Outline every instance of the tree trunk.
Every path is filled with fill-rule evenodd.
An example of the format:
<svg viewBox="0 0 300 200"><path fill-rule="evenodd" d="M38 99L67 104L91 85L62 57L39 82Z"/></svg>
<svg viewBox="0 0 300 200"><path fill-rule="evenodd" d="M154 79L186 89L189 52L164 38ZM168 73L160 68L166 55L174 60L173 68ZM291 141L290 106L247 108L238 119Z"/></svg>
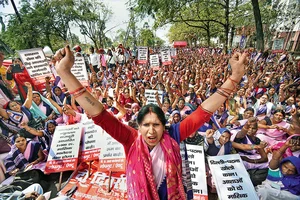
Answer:
<svg viewBox="0 0 300 200"><path fill-rule="evenodd" d="M225 46L224 44L225 49L224 49L227 54L228 47L229 35L229 25L230 27L229 18L229 0L226 0L225 3L226 3L225 8L225 24L224 28L225 32Z"/></svg>
<svg viewBox="0 0 300 200"><path fill-rule="evenodd" d="M208 29L210 28L206 29L207 37L207 45L210 46L210 41L211 37L210 33L210 29Z"/></svg>
<svg viewBox="0 0 300 200"><path fill-rule="evenodd" d="M1 32L4 33L6 28L5 26L5 23L3 22L3 18L0 16Z"/></svg>
<svg viewBox="0 0 300 200"><path fill-rule="evenodd" d="M253 9L254 16L255 20L256 30L256 48L259 50L264 51L264 37L262 24L260 11L259 6L258 0L251 0Z"/></svg>
<svg viewBox="0 0 300 200"><path fill-rule="evenodd" d="M234 38L235 26L232 26L231 29L231 35L230 33L231 36L229 42L229 48L232 48L233 38Z"/></svg>

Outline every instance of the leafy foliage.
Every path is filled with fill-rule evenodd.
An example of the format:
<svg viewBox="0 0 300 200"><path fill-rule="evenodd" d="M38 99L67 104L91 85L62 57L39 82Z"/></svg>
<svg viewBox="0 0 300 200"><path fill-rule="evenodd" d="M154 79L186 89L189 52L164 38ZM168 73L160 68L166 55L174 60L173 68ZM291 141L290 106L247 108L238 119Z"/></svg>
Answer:
<svg viewBox="0 0 300 200"><path fill-rule="evenodd" d="M62 1L58 0L40 0L33 3L29 0L21 0L21 8L19 11L22 21L22 23L17 19L15 15L11 15L7 27L7 29L1 32L1 39L13 49L17 50L38 47L42 47L46 45L55 50L69 42L71 45L80 43L79 38L71 30L71 25L80 27L82 33L92 40L94 44L98 48L106 43L111 45L111 41L105 36L105 25L112 13L103 3L97 0L86 0L82 1L72 0L66 0Z"/></svg>

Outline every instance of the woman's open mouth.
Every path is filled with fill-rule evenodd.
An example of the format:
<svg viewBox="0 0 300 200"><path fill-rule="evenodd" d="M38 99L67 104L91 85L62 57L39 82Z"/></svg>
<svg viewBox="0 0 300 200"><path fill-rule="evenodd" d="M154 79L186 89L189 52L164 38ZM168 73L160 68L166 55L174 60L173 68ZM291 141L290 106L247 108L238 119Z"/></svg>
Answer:
<svg viewBox="0 0 300 200"><path fill-rule="evenodd" d="M149 142L152 143L156 143L157 139L157 137L155 136L149 136L147 137Z"/></svg>

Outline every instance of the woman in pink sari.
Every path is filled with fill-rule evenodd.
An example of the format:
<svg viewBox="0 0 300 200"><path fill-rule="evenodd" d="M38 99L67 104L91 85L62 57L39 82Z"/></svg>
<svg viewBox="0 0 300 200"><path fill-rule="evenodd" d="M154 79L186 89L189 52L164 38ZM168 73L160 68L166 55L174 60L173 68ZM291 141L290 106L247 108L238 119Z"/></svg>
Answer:
<svg viewBox="0 0 300 200"><path fill-rule="evenodd" d="M138 112L137 121L139 126L136 130L122 123L106 111L101 103L86 91L70 70L74 63L74 58L69 47L67 47L58 51L55 56L58 61L57 70L60 76L70 91L73 91L76 100L92 118L95 124L100 126L115 139L123 145L127 157L126 162L127 191L129 199L146 199L150 200L167 199L187 199L182 181L181 159L180 152L179 143L200 128L204 123L208 121L212 114L227 99L230 93L234 90L244 74L245 64L247 61L247 54L235 54L230 60L230 64L232 68L232 74L222 86L222 89L218 89L214 94L205 101L190 115L186 119L179 123L172 125L171 126L168 134L165 129L166 120L163 111L158 106L151 104L145 106Z"/></svg>
<svg viewBox="0 0 300 200"><path fill-rule="evenodd" d="M285 117L285 114L283 110L278 110L274 111L273 117L269 118L270 117L266 117L258 123L259 133L257 136L261 140L266 142L271 146L277 143L277 142L284 141L286 140L288 135L292 135L293 133L293 125L291 125L282 119L286 118Z"/></svg>

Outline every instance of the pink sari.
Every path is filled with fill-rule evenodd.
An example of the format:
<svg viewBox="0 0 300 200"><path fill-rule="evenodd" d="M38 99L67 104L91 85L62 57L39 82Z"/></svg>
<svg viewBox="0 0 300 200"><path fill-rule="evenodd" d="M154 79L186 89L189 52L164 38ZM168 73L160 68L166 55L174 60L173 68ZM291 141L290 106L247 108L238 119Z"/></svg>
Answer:
<svg viewBox="0 0 300 200"><path fill-rule="evenodd" d="M147 145L143 139L141 135L139 135L135 142L132 145L128 154L127 159L127 168L126 172L127 180L127 190L129 199L148 200L159 200L159 197L157 188L158 188L155 175L158 174L157 170L160 170L157 164L153 163L151 158L155 158L150 153ZM182 162L181 159L179 146L174 139L173 139L165 132L162 137L160 144L164 157L167 188L168 198L169 200L174 199L185 199L185 194L182 182L182 177L181 166Z"/></svg>
<svg viewBox="0 0 300 200"><path fill-rule="evenodd" d="M278 142L279 141L285 141L287 133L281 130L273 129L260 129L258 130L259 134L257 134L257 137L263 141L267 142L270 146L271 146ZM290 124L289 124L284 121L281 122L275 125L277 125L288 129L290 126Z"/></svg>

